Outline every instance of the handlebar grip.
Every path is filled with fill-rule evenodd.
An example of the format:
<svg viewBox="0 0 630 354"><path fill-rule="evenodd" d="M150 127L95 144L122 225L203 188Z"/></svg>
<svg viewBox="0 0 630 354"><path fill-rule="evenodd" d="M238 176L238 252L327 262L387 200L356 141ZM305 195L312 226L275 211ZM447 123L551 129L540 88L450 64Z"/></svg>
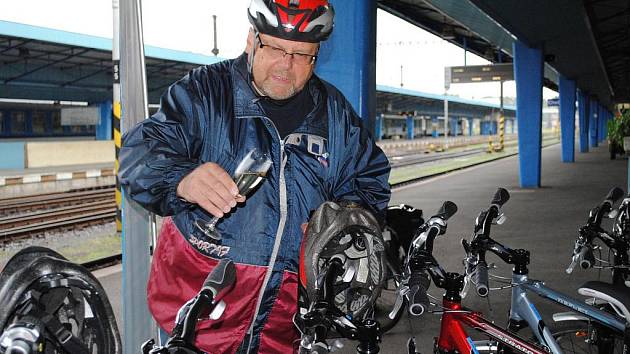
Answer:
<svg viewBox="0 0 630 354"><path fill-rule="evenodd" d="M236 268L232 260L227 258L225 258L220 260L216 266L207 277L202 287L202 290L210 290L214 296L214 301L218 301L234 284L236 279Z"/></svg>
<svg viewBox="0 0 630 354"><path fill-rule="evenodd" d="M569 266L566 270L566 274L571 274L577 263L583 259L585 254L589 251L589 247L583 246L581 246L580 252L576 253L574 251L574 255L572 256L572 260Z"/></svg>
<svg viewBox="0 0 630 354"><path fill-rule="evenodd" d="M326 354L330 353L330 351L327 344L323 342L316 342L312 344L312 347L310 351L310 354Z"/></svg>
<svg viewBox="0 0 630 354"><path fill-rule="evenodd" d="M450 201L445 201L438 212L437 215L438 216L445 220L447 220L453 215L457 212L458 209L456 204Z"/></svg>
<svg viewBox="0 0 630 354"><path fill-rule="evenodd" d="M423 272L416 271L411 274L409 282L409 293L406 295L408 300L408 310L411 315L416 316L422 315L429 306L429 299L427 293L427 289L429 288L430 282L428 275Z"/></svg>
<svg viewBox="0 0 630 354"><path fill-rule="evenodd" d="M613 204L622 197L623 197L624 193L624 192L621 188L617 187L615 187L611 189L605 199L611 201L611 204Z"/></svg>
<svg viewBox="0 0 630 354"><path fill-rule="evenodd" d="M504 204L509 200L510 196L509 192L506 189L502 188L498 188L493 197L491 204L495 204L499 206L500 207Z"/></svg>
<svg viewBox="0 0 630 354"><path fill-rule="evenodd" d="M581 257L580 263L580 267L583 269L587 269L591 268L594 264L595 262L595 258L592 249L589 247L582 247L587 250L585 251Z"/></svg>
<svg viewBox="0 0 630 354"><path fill-rule="evenodd" d="M488 272L487 263L484 261L479 261L475 268L474 272L471 277L474 284L476 284L476 290L477 294L481 297L485 297L489 294L488 276Z"/></svg>

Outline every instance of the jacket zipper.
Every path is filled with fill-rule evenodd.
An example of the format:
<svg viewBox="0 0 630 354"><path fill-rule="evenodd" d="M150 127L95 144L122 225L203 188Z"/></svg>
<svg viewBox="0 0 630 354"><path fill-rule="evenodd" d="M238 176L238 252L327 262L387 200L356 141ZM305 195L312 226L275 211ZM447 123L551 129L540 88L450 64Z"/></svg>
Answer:
<svg viewBox="0 0 630 354"><path fill-rule="evenodd" d="M273 250L268 267L257 302L252 321L248 331L249 337L249 341L247 349L247 354L250 351L253 338L253 331L255 323L262 301L266 287L271 277L278 253L287 217L287 195L284 171L286 163L286 158L284 149L285 145L285 140L281 138L279 133L273 121L266 117L262 117L270 123L279 139L280 143L280 160L279 183L280 214L280 218L277 231L275 238Z"/></svg>

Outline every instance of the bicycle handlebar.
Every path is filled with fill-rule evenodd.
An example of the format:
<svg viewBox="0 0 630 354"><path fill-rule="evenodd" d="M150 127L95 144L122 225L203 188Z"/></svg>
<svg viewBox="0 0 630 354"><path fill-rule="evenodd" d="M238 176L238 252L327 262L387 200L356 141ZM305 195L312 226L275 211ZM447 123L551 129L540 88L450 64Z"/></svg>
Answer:
<svg viewBox="0 0 630 354"><path fill-rule="evenodd" d="M187 353L202 353L194 345L196 333L196 326L201 315L207 311L212 312L217 306L223 297L231 290L235 283L236 279L236 271L235 266L232 260L226 258L219 260L219 262L206 278L198 294L188 302L182 306L177 315L175 328L172 336L164 347L154 346L155 342L152 338L142 345L142 352L146 354Z"/></svg>
<svg viewBox="0 0 630 354"><path fill-rule="evenodd" d="M577 249L577 247L581 247L579 251L576 254L575 250L574 253L572 257L572 260L569 266L566 270L566 274L571 274L577 264L583 259L585 254L589 251L589 247L585 245L580 245L582 246L576 246Z"/></svg>
<svg viewBox="0 0 630 354"><path fill-rule="evenodd" d="M610 190L605 199L605 202L609 202L612 206L617 201L624 196L624 192L621 188L615 187Z"/></svg>
<svg viewBox="0 0 630 354"><path fill-rule="evenodd" d="M445 221L449 219L456 213L458 209L456 204L450 201L445 201L442 206L439 210L435 217L439 217Z"/></svg>
<svg viewBox="0 0 630 354"><path fill-rule="evenodd" d="M472 274L470 275L471 279L476 286L476 290L477 294L481 297L486 297L489 292L488 269L487 264L485 260L481 260L474 266Z"/></svg>
<svg viewBox="0 0 630 354"><path fill-rule="evenodd" d="M230 289L234 285L236 278L236 268L233 262L229 259L221 259L217 265L207 277L202 286L202 291L207 290L211 291L213 293L215 301L219 301Z"/></svg>
<svg viewBox="0 0 630 354"><path fill-rule="evenodd" d="M610 190L602 203L592 209L589 214L589 218L587 224L589 226L600 226L604 215L612 210L612 207L624 194L623 190L617 187L615 187Z"/></svg>
<svg viewBox="0 0 630 354"><path fill-rule="evenodd" d="M427 222L418 228L413 239L404 264L404 268L401 282L397 292L399 297L395 308L392 313L394 313L401 307L403 296L407 299L408 309L409 314L416 316L422 315L426 310L430 303L427 291L430 285L430 279L427 273L427 267L431 265L433 242L436 237L445 233L447 224L446 221L457 212L457 208L456 204L450 201L445 201L435 215L429 218Z"/></svg>
<svg viewBox="0 0 630 354"><path fill-rule="evenodd" d="M408 300L408 310L411 315L418 316L422 315L429 306L429 299L427 293L428 288L430 284L430 280L426 273L418 272L412 272L409 282L409 292L406 296Z"/></svg>
<svg viewBox="0 0 630 354"><path fill-rule="evenodd" d="M509 193L506 189L502 188L498 188L493 197L491 204L497 205L499 207L503 206L509 199L510 197Z"/></svg>

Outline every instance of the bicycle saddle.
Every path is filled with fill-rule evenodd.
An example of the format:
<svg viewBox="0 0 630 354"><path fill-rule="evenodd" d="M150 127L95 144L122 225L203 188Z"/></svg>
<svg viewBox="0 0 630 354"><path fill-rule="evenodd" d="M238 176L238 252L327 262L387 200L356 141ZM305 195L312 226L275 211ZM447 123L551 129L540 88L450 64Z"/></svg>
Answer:
<svg viewBox="0 0 630 354"><path fill-rule="evenodd" d="M581 286L578 290L578 293L585 296L597 298L613 304L622 312L626 320L630 322L630 290L628 287L621 285L614 285L609 283L598 281L588 281Z"/></svg>

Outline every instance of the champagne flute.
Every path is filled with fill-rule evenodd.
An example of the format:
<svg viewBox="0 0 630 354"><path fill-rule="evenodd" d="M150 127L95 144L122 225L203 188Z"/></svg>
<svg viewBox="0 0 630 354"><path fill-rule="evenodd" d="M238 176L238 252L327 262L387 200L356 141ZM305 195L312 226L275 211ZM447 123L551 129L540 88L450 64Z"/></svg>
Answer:
<svg viewBox="0 0 630 354"><path fill-rule="evenodd" d="M236 184L240 195L247 196L250 192L266 178L266 175L272 164L270 157L256 148L250 150L237 167L232 177ZM213 239L217 240L221 240L221 235L216 229L216 225L220 218L215 216L209 221L199 219L194 222L195 226L201 230L204 234Z"/></svg>

